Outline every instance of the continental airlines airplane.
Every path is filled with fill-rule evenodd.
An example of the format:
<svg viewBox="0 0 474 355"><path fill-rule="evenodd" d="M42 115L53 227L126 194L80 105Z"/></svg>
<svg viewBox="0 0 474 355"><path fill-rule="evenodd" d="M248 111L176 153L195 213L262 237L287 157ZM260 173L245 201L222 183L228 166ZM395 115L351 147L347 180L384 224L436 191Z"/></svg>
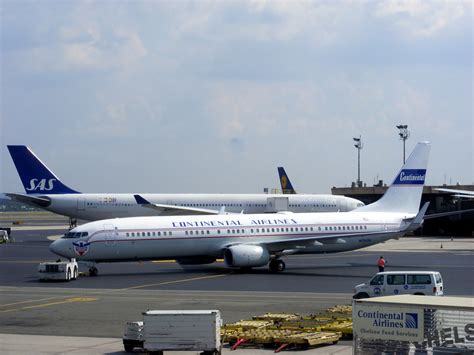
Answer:
<svg viewBox="0 0 474 355"><path fill-rule="evenodd" d="M291 254L304 254L348 251L365 247L398 237L416 229L422 224L428 203L419 210L430 147L428 142L420 142L416 147L382 198L374 203L346 213L294 213L200 216L142 217L111 219L93 222L76 227L50 245L52 253L68 258L75 258L79 261L92 263L90 269L91 275L98 275L95 263L144 260L175 259L181 264L208 264L222 257L228 267L247 269L267 265L273 271L283 271L286 267L281 257Z"/></svg>
<svg viewBox="0 0 474 355"><path fill-rule="evenodd" d="M52 212L70 217L91 221L120 217L179 215L208 215L238 213L269 213L284 210L295 212L323 212L334 211L347 212L364 205L361 201L343 196L306 194L290 196L281 194L155 194L81 193L68 187L26 146L20 145L9 145L8 148L25 190L26 194L5 193L11 198Z"/></svg>

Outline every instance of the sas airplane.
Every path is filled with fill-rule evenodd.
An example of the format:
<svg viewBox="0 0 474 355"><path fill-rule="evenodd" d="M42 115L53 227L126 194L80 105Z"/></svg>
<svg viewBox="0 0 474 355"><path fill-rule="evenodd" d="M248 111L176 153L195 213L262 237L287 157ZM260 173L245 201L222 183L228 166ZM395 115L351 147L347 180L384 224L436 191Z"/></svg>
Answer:
<svg viewBox="0 0 474 355"><path fill-rule="evenodd" d="M297 193L293 187L285 170L282 166L277 168L279 176L282 192L284 194L295 194Z"/></svg>
<svg viewBox="0 0 474 355"><path fill-rule="evenodd" d="M121 217L173 215L188 215L205 214L210 215L236 213L272 213L284 210L295 212L324 212L335 211L346 212L365 205L360 201L355 199L342 196L311 194L289 196L281 194L164 194L102 193L81 193L65 185L61 181L28 147L20 145L9 145L8 148L25 190L27 194L5 193L12 199L59 214L74 218L90 221Z"/></svg>
<svg viewBox="0 0 474 355"><path fill-rule="evenodd" d="M92 222L76 227L50 245L50 250L57 255L89 263L91 275L97 275L96 263L145 260L175 259L179 264L207 264L223 257L227 267L247 269L268 265L271 271L283 271L286 265L282 259L285 255L339 252L362 248L401 236L416 229L422 224L428 203L419 209L430 148L430 143L420 142L416 147L381 199L371 204L346 213L329 212L325 213L291 213L201 216L140 217L111 219Z"/></svg>

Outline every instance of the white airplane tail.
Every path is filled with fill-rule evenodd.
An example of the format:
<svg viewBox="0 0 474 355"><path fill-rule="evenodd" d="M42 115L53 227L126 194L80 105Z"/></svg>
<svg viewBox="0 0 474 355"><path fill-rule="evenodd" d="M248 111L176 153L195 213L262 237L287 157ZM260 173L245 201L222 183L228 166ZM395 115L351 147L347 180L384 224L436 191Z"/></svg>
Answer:
<svg viewBox="0 0 474 355"><path fill-rule="evenodd" d="M429 154L431 146L429 142L419 142L416 146L408 158L392 184L381 198L377 201L373 203L356 209L352 212L398 212L416 215L419 212L421 197L423 190Z"/></svg>

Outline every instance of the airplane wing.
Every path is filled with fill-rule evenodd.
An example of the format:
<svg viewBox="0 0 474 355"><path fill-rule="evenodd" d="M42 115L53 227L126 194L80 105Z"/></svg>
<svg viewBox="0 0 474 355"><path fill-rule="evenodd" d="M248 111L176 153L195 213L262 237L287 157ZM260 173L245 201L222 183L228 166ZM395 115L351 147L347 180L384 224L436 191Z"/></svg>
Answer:
<svg viewBox="0 0 474 355"><path fill-rule="evenodd" d="M308 247L329 244L339 244L346 243L348 238L367 237L373 235L380 235L385 233L392 234L395 232L393 231L384 231L368 232L345 234L340 233L338 234L332 234L324 236L317 236L298 238L289 238L282 240L255 243L266 247L270 253L276 253L289 254ZM416 216L403 219L407 223L404 228L400 228L400 232L406 232L413 231L420 227L422 223L429 205L427 201L419 211Z"/></svg>
<svg viewBox="0 0 474 355"><path fill-rule="evenodd" d="M474 191L464 190L449 189L441 188L437 188L434 190L445 192L453 193L454 195L454 197L469 198L474 199Z"/></svg>
<svg viewBox="0 0 474 355"><path fill-rule="evenodd" d="M385 232L378 232L365 233L345 234L333 234L325 236L310 237L296 238L288 238L283 240L263 242L255 243L266 247L270 253L274 253L283 252L286 254L292 253L286 251L298 250L313 246L331 244L341 244L346 243L346 239L350 238L365 237L372 235L379 235Z"/></svg>
<svg viewBox="0 0 474 355"><path fill-rule="evenodd" d="M46 197L42 196L36 196L19 194L11 193L5 193L5 195L16 201L39 207L48 207L51 203L50 199Z"/></svg>
<svg viewBox="0 0 474 355"><path fill-rule="evenodd" d="M136 202L143 207L152 209L158 211L157 216L159 214L166 213L166 215L177 215L175 216L184 215L207 215L230 214L227 212L225 212L225 206L223 206L218 210L191 207L170 205L164 204L154 204L139 195L134 195Z"/></svg>

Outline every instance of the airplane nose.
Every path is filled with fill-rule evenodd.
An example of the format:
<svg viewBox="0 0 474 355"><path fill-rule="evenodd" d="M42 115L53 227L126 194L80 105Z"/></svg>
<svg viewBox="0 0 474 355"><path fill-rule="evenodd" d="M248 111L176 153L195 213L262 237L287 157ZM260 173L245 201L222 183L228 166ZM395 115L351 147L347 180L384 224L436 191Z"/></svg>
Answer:
<svg viewBox="0 0 474 355"><path fill-rule="evenodd" d="M60 239L57 240L50 244L49 248L52 253L53 251L53 253L61 256L66 257L64 247L64 241Z"/></svg>

